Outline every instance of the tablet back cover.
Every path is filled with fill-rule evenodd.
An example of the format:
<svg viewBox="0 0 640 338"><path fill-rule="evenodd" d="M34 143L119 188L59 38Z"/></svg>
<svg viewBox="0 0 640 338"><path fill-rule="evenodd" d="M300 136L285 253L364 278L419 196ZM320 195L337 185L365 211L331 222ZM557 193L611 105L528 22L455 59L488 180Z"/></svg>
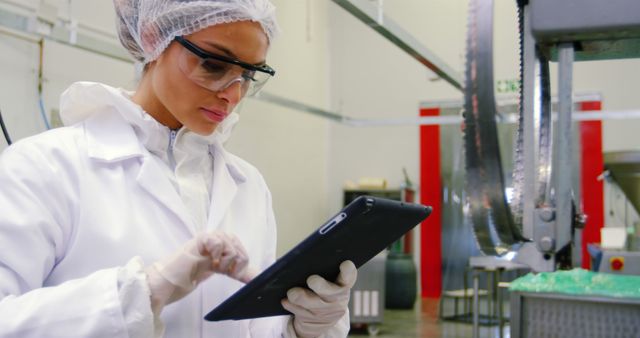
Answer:
<svg viewBox="0 0 640 338"><path fill-rule="evenodd" d="M232 319L236 320L290 314L281 305L280 301L286 297L286 291L295 286L306 287L306 280L310 275L317 274L330 281L334 281L338 277L340 263L349 259L358 267L364 264L426 218L431 213L431 207L367 196L361 196L352 202L340 212L254 279L205 316L206 320L215 321Z"/></svg>

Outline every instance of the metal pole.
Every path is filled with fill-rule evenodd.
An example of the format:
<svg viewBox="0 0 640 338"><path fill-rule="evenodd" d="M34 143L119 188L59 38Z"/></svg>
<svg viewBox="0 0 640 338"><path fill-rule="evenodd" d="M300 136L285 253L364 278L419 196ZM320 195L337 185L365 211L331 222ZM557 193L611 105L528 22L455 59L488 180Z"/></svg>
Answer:
<svg viewBox="0 0 640 338"><path fill-rule="evenodd" d="M493 291L492 299L493 303L491 316L493 317L491 318L496 318L498 315L498 305L499 307L498 300L498 282L499 284L498 275L498 268L492 272L492 293Z"/></svg>
<svg viewBox="0 0 640 338"><path fill-rule="evenodd" d="M473 269L473 288L474 292L473 297L473 338L479 338L479 299L478 295L479 291L479 272L475 269Z"/></svg>
<svg viewBox="0 0 640 338"><path fill-rule="evenodd" d="M490 325L493 319L494 299L495 294L493 287L493 272L485 270L486 282L487 296L487 300L486 305L487 303L486 314L487 321Z"/></svg>
<svg viewBox="0 0 640 338"><path fill-rule="evenodd" d="M558 60L559 66L559 90L558 94L559 100L559 109L556 139L557 150L554 154L557 165L554 171L556 192L557 214L555 230L555 251L560 249L571 241L572 211L572 157L572 108L573 104L572 97L572 79L574 55L574 47L572 43L560 43L558 47L559 56Z"/></svg>
<svg viewBox="0 0 640 338"><path fill-rule="evenodd" d="M500 269L497 269L497 290L498 306L498 310L499 332L499 337L502 338L503 336L503 298L501 293L500 284L502 272L504 270Z"/></svg>

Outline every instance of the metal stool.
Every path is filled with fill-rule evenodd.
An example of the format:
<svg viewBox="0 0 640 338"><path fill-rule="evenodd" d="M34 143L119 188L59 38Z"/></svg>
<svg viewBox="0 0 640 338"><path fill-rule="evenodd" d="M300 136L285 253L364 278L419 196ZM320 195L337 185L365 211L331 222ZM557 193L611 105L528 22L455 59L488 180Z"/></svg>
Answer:
<svg viewBox="0 0 640 338"><path fill-rule="evenodd" d="M454 320L458 319L463 318L471 314L471 303L473 299L474 293L473 288L467 288L465 289L461 289L444 291L441 296L439 303L439 309L438 314L440 319L447 320ZM453 316L445 316L443 308L445 299L454 299L454 312ZM478 290L478 297L484 297L488 295L488 290ZM458 314L459 305L458 307L459 300L463 300L463 310L462 314Z"/></svg>

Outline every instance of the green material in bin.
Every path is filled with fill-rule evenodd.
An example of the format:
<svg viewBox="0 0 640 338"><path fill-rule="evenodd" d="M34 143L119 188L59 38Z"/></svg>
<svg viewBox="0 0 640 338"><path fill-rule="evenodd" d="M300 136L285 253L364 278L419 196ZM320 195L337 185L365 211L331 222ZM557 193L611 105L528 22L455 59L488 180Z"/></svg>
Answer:
<svg viewBox="0 0 640 338"><path fill-rule="evenodd" d="M640 276L617 275L604 273L599 273L581 269L574 269L569 271L543 272L536 274L530 273L513 281L509 289L513 291L556 293L579 295L593 295L626 298L640 298Z"/></svg>

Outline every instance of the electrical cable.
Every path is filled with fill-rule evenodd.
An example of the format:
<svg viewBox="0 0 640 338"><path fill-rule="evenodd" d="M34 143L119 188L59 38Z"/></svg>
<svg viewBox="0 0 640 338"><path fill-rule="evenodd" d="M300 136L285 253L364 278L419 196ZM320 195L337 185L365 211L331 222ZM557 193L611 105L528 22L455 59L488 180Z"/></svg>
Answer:
<svg viewBox="0 0 640 338"><path fill-rule="evenodd" d="M43 95L43 85L44 79L43 75L44 59L44 39L40 39L38 43L39 47L39 53L38 76L38 100L40 112L42 119L47 130L51 129L49 122L46 116L46 112L44 104Z"/></svg>
<svg viewBox="0 0 640 338"><path fill-rule="evenodd" d="M5 124L3 119L1 111L0 112L0 126L2 130L6 141L9 146L10 144L11 146L12 142Z"/></svg>

